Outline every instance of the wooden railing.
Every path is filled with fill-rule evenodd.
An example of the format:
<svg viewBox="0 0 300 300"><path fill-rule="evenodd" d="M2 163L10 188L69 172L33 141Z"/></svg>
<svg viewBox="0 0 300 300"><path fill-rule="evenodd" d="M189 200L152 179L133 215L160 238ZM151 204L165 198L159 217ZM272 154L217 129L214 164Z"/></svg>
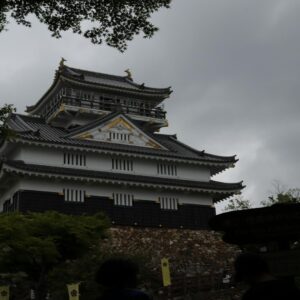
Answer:
<svg viewBox="0 0 300 300"><path fill-rule="evenodd" d="M95 100L79 99L75 97L63 97L63 104L79 107L108 111L121 111L127 114L131 114L135 115L144 116L160 119L166 119L166 112L160 108L156 108L148 109L150 108L141 107L126 105L119 103L115 103L107 101Z"/></svg>
<svg viewBox="0 0 300 300"><path fill-rule="evenodd" d="M87 94L81 97L74 95L71 90L67 88L64 88L59 91L51 101L44 109L42 115L47 119L57 111L62 104L78 107L101 110L110 112L119 111L129 114L154 118L163 120L166 119L166 113L161 107L151 108L148 107L142 103L139 103L139 105L131 105L125 104L126 100L115 99L109 98L104 98L94 99L91 95ZM132 101L129 103L133 103L136 101Z"/></svg>

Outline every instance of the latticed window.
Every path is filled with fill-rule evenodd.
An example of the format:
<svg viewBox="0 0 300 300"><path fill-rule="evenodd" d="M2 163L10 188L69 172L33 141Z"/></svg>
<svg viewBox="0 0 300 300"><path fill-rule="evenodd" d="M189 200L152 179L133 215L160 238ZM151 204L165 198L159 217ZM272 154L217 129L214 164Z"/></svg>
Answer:
<svg viewBox="0 0 300 300"><path fill-rule="evenodd" d="M130 134L128 133L111 132L110 132L109 133L109 139L112 141L125 142L129 142L130 140Z"/></svg>
<svg viewBox="0 0 300 300"><path fill-rule="evenodd" d="M67 202L84 202L85 196L85 191L80 189L73 189L65 188L67 189L63 189L64 199Z"/></svg>
<svg viewBox="0 0 300 300"><path fill-rule="evenodd" d="M133 171L133 161L129 159L112 158L112 169L114 170L129 171Z"/></svg>
<svg viewBox="0 0 300 300"><path fill-rule="evenodd" d="M78 153L66 152L64 153L63 154L63 163L64 165L81 166L86 166L86 155L81 153Z"/></svg>
<svg viewBox="0 0 300 300"><path fill-rule="evenodd" d="M159 197L160 208L166 210L177 210L178 208L178 199L174 197L170 197L164 196L166 197Z"/></svg>
<svg viewBox="0 0 300 300"><path fill-rule="evenodd" d="M177 176L177 166L174 164L157 163L157 174L163 175L176 176Z"/></svg>
<svg viewBox="0 0 300 300"><path fill-rule="evenodd" d="M133 201L134 197L132 194L124 193L113 193L113 195L114 205L119 206L131 206L133 205Z"/></svg>

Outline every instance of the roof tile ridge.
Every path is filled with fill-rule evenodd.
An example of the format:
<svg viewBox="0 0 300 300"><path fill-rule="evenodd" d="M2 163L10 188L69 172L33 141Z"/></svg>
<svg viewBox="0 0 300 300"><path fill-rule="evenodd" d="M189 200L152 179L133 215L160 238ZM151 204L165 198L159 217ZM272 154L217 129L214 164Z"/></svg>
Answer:
<svg viewBox="0 0 300 300"><path fill-rule="evenodd" d="M21 116L22 115L17 114L16 116L16 120L21 123L24 127L28 129L28 131L35 132L36 132L38 131L34 129L25 121L23 119Z"/></svg>
<svg viewBox="0 0 300 300"><path fill-rule="evenodd" d="M236 155L226 156L217 155L209 153L206 153L204 154L210 157L220 158L225 159L233 159L236 163L238 160L236 157Z"/></svg>
<svg viewBox="0 0 300 300"><path fill-rule="evenodd" d="M231 183L233 182L224 182L212 180L210 180L208 181L215 184L228 185L238 185L242 187L240 188L244 188L246 186L244 185L243 184L243 180L236 182Z"/></svg>
<svg viewBox="0 0 300 300"><path fill-rule="evenodd" d="M168 91L169 93L173 92L169 89L171 89L171 86L170 86L166 88L161 88L151 87L144 84L145 83L139 84L137 83L125 76L124 78L126 82L134 86L142 89L157 90L164 91Z"/></svg>
<svg viewBox="0 0 300 300"><path fill-rule="evenodd" d="M205 156L213 158L225 159L226 160L230 159L235 161L236 163L238 160L237 158L236 160L236 155L230 156L222 156L209 153L205 152L205 150L198 150L180 141L175 138L173 137L175 136L170 136L170 140L171 139L179 144L184 147L188 149L201 156Z"/></svg>
<svg viewBox="0 0 300 300"><path fill-rule="evenodd" d="M173 138L177 139L177 135L175 134L170 134L155 132L157 133L153 133L154 136L160 136L171 137L175 137Z"/></svg>
<svg viewBox="0 0 300 300"><path fill-rule="evenodd" d="M88 70L81 69L70 67L66 67L69 69L75 72L78 72L87 73L91 75L94 75L98 77L104 77L113 79L117 79L125 82L126 76L116 75L110 74L99 72Z"/></svg>
<svg viewBox="0 0 300 300"><path fill-rule="evenodd" d="M93 71L80 69L66 66L64 66L74 72L78 72L78 73L82 72L84 76L84 73L96 76L96 77L100 77L110 79L115 79L119 81L125 82L135 87L143 89L145 88L146 89L160 91L168 91L169 93L173 92L169 89L171 89L171 86L170 86L166 88L161 88L151 87L144 84L145 83L140 84L135 82L131 79L126 76L117 75L104 73L100 72Z"/></svg>
<svg viewBox="0 0 300 300"><path fill-rule="evenodd" d="M176 139L174 136L174 135L170 135L169 138L173 141L184 147L189 150L201 156L203 156L205 152L205 150L198 150L178 140L176 135Z"/></svg>
<svg viewBox="0 0 300 300"><path fill-rule="evenodd" d="M30 126L27 122L31 122L35 123L39 125L46 125L51 126L45 122L45 119L39 116L23 115L19 114L20 119L27 124L26 126L31 128L31 129L27 131L29 131L34 133L38 133L40 130L40 128L35 129Z"/></svg>

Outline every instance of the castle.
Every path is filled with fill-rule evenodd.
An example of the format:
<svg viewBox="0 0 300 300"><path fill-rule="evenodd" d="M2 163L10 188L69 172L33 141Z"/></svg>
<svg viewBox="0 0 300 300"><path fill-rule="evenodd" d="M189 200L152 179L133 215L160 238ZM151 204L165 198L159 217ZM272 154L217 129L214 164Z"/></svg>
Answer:
<svg viewBox="0 0 300 300"><path fill-rule="evenodd" d="M196 229L204 229L208 227L208 221L215 213L214 203L238 193L243 188L242 183L225 183L212 180L212 176L234 166L237 161L235 156L221 156L199 151L179 141L175 135L161 134L158 129L168 126L166 115L162 103L172 92L170 88L154 88L134 82L129 69L126 76L118 76L78 69L65 65L62 60L50 87L37 103L27 108L27 115L11 114L8 121L8 127L15 132L9 139L0 141L1 172L0 177L0 206L3 212L17 211L26 212L30 211L37 212L52 210L73 214L93 214L100 211L107 213L113 225L120 225Z"/></svg>

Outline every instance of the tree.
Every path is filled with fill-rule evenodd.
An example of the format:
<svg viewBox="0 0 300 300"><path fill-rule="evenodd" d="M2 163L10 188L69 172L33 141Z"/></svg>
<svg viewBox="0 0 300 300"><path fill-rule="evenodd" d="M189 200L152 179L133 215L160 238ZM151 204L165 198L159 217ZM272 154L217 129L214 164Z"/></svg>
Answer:
<svg viewBox="0 0 300 300"><path fill-rule="evenodd" d="M298 203L300 203L300 189L298 188L291 188L285 191L282 191L276 194L269 196L267 200L261 202L262 205L265 206L270 206L276 204Z"/></svg>
<svg viewBox="0 0 300 300"><path fill-rule="evenodd" d="M271 196L269 196L267 200L265 200L261 201L261 205L264 206L270 206L275 204L292 203L296 203L300 202L300 189L298 188L289 188L278 180L273 180L272 185L273 187L271 192Z"/></svg>
<svg viewBox="0 0 300 300"><path fill-rule="evenodd" d="M53 37L60 38L63 31L71 30L75 33L82 35L90 40L93 44L101 44L104 42L108 45L116 48L122 52L126 50L128 41L132 40L134 36L143 31L144 38L151 38L158 29L149 20L150 16L161 7L169 8L171 0L141 0L137 1L131 0L88 0L84 1L76 0L71 1L67 0L59 0L55 1L43 0L36 1L26 0L22 1L14 0L2 0L0 3L0 32L6 29L8 22L8 15L15 20L19 24L30 27L32 22L28 21L28 16L32 14L42 23L46 24Z"/></svg>
<svg viewBox="0 0 300 300"><path fill-rule="evenodd" d="M225 206L223 210L224 212L228 211L241 210L248 209L252 208L252 206L249 200L243 198L241 195L229 200L227 205Z"/></svg>
<svg viewBox="0 0 300 300"><path fill-rule="evenodd" d="M79 259L72 261L68 261L53 269L53 271L48 274L51 299L60 300L66 299L66 284L73 282L80 282L80 299L94 300L99 299L99 297L103 292L103 287L98 284L95 280L95 275L102 263L108 259L114 258L121 259L127 259L137 264L140 271L139 274L139 285L143 287L147 286L148 291L152 288L158 290L161 286L161 281L159 276L153 271L151 269L149 265L149 257L142 255L119 253L114 252L110 247L104 249L101 247L95 247L94 249Z"/></svg>
<svg viewBox="0 0 300 300"><path fill-rule="evenodd" d="M54 212L46 212L44 213L30 213L25 215L17 213L4 214L0 215L0 269L2 273L15 274L21 273L26 275L27 281L34 285L37 300L45 299L48 289L48 275L56 269L67 263L71 263L90 253L95 247L99 246L101 239L105 237L105 229L109 226L105 217L101 215L89 216L75 216L65 215Z"/></svg>
<svg viewBox="0 0 300 300"><path fill-rule="evenodd" d="M7 123L8 118L10 114L16 111L12 104L6 104L1 108L0 109L0 142L10 136L13 135L13 131L8 128Z"/></svg>

